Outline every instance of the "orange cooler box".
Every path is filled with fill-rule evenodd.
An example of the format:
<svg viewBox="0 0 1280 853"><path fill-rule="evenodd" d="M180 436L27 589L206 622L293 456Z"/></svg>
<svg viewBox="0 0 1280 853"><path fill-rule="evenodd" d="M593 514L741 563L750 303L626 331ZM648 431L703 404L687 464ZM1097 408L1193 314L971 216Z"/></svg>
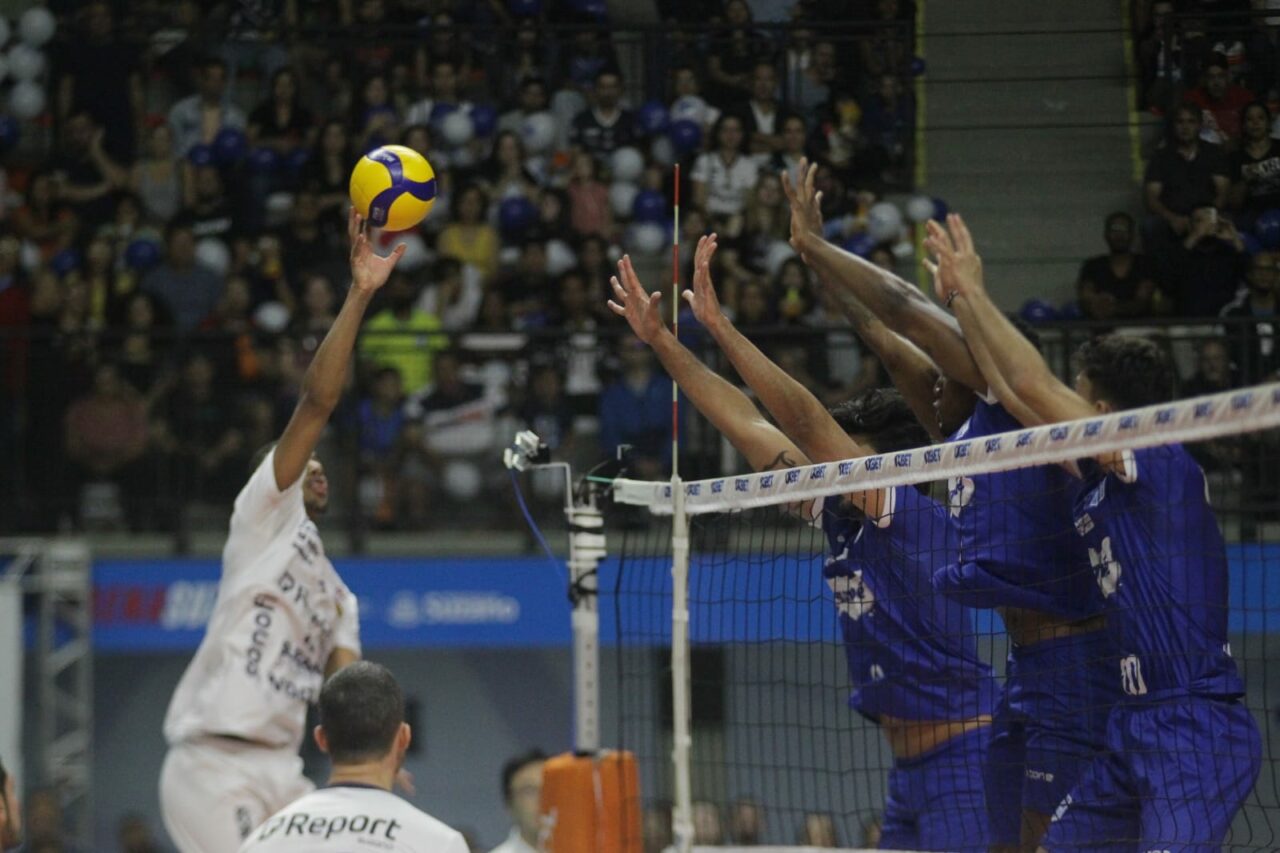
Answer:
<svg viewBox="0 0 1280 853"><path fill-rule="evenodd" d="M641 810L638 770L634 753L608 750L595 755L562 754L549 759L544 764L541 800L542 848L547 853L642 853Z"/></svg>

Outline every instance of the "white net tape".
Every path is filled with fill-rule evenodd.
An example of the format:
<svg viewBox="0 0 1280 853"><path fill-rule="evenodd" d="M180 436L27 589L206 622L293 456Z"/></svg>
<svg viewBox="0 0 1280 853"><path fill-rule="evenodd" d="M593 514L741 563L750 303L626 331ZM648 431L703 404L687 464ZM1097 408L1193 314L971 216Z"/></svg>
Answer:
<svg viewBox="0 0 1280 853"><path fill-rule="evenodd" d="M693 481L684 484L686 512L693 515L808 500L835 494L1068 461L1126 449L1203 440L1280 426L1280 382L1079 420L891 453L762 473ZM620 479L613 484L617 502L647 507L656 514L672 513L671 483Z"/></svg>

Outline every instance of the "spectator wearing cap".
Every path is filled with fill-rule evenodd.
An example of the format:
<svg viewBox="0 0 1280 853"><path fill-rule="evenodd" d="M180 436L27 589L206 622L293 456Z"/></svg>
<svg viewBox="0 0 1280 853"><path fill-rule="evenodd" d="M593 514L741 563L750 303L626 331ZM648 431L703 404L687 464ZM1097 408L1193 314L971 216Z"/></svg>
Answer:
<svg viewBox="0 0 1280 853"><path fill-rule="evenodd" d="M247 122L246 115L240 108L226 98L227 68L225 61L216 57L206 57L199 65L196 75L197 92L176 102L169 111L168 120L174 139L174 151L184 159L196 144L211 144L219 131L224 128L245 129Z"/></svg>
<svg viewBox="0 0 1280 853"><path fill-rule="evenodd" d="M1201 137L1209 142L1223 146L1229 150L1235 147L1241 135L1241 120L1243 108L1254 100L1254 95L1243 87L1232 82L1226 58L1215 54L1206 65L1201 76L1200 84L1187 93L1186 101L1202 111Z"/></svg>
<svg viewBox="0 0 1280 853"><path fill-rule="evenodd" d="M1229 186L1229 167L1219 147L1200 140L1201 114L1199 109L1189 103L1176 107L1166 144L1155 152L1148 164L1144 181L1144 199L1149 215L1143 225L1143 243L1148 255L1157 265L1157 278L1168 281L1176 271L1172 268L1176 255L1176 247L1191 231L1191 213L1198 208L1223 209Z"/></svg>
<svg viewBox="0 0 1280 853"><path fill-rule="evenodd" d="M573 147L588 153L602 162L618 148L634 145L639 141L639 133L636 127L633 114L621 107L622 89L622 78L616 69L606 67L595 74L589 106L574 118L570 131L570 142Z"/></svg>
<svg viewBox="0 0 1280 853"><path fill-rule="evenodd" d="M1108 248L1107 254L1090 258L1082 264L1077 281L1078 300L1085 317L1094 320L1109 320L1119 318L1151 317L1154 313L1155 284L1145 257L1133 252L1134 224L1132 217L1123 212L1116 212L1107 216L1104 227L1104 239Z"/></svg>

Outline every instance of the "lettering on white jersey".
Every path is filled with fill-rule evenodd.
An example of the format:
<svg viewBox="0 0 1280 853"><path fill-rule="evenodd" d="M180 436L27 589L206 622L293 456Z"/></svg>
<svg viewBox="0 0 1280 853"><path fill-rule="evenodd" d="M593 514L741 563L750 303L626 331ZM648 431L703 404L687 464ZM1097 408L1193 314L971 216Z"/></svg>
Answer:
<svg viewBox="0 0 1280 853"><path fill-rule="evenodd" d="M260 841L269 839L277 835L284 837L323 837L326 841L336 835L365 836L395 841L402 825L397 819L383 817L375 818L364 814L342 815L314 815L300 811L277 815L266 823L255 838Z"/></svg>
<svg viewBox="0 0 1280 853"><path fill-rule="evenodd" d="M1142 675L1140 659L1135 655L1129 655L1120 661L1122 684L1125 694L1132 696L1138 696L1145 695L1148 690Z"/></svg>
<svg viewBox="0 0 1280 853"><path fill-rule="evenodd" d="M1097 582L1105 598L1109 598L1115 593L1120 581L1122 571L1121 566L1113 557L1112 552L1111 538L1108 536L1103 538L1100 549L1089 548L1089 557L1094 570Z"/></svg>
<svg viewBox="0 0 1280 853"><path fill-rule="evenodd" d="M953 477L948 480L948 504L951 517L958 517L963 509L968 506L972 499L975 487L972 478L966 477Z"/></svg>

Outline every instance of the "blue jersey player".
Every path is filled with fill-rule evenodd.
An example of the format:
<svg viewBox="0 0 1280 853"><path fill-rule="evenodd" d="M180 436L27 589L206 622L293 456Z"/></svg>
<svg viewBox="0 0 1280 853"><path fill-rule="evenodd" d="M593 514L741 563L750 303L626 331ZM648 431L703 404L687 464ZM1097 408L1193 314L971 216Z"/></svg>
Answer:
<svg viewBox="0 0 1280 853"><path fill-rule="evenodd" d="M851 706L880 725L894 753L881 845L906 850L986 851L989 842L982 768L995 690L990 671L978 656L965 608L931 594L931 576L950 549L951 531L943 508L911 487L864 491L826 499L811 510L828 538L831 556L822 570L839 612L853 688ZM928 440L898 393L875 391L828 412L812 394L772 363L722 316L708 270L716 245L714 235L699 242L693 290L685 293L695 313L782 428L769 424L746 395L703 365L661 324L658 294L645 294L627 258L620 263L611 306L655 352L686 395L758 470L837 460L922 445Z"/></svg>
<svg viewBox="0 0 1280 853"><path fill-rule="evenodd" d="M1107 747L1059 805L1042 846L1046 850L1217 851L1260 770L1261 746L1257 723L1240 700L1245 691L1229 649L1227 633L1228 566L1223 540L1208 502L1204 474L1181 445L1104 455L1082 465L1083 483L1072 506L1076 535L1087 551L1116 655L1112 676L1125 695L1107 720ZM1153 342L1108 335L1083 345L1074 391L1061 383L985 294L980 260L962 220L949 217L950 235L933 223L927 245L938 258L936 285L953 308L1001 401L1026 425L1072 420L1168 399L1174 382L1167 358Z"/></svg>
<svg viewBox="0 0 1280 853"><path fill-rule="evenodd" d="M988 755L986 784L994 846L999 850L1034 849L1059 802L1104 745L1106 717L1119 692L1108 677L1113 668L1086 551L1075 542L1071 524L1072 478L1055 465L958 479L950 484L950 511L956 530L956 550L935 576L935 589L965 605L999 610L1012 643ZM826 284L824 295L836 300L860 335L891 373L896 384L936 440L972 438L1016 428L1018 424L989 392L990 384L956 320L908 283L821 239L820 194L813 192L811 167L798 188L782 178L792 208L792 244Z"/></svg>

